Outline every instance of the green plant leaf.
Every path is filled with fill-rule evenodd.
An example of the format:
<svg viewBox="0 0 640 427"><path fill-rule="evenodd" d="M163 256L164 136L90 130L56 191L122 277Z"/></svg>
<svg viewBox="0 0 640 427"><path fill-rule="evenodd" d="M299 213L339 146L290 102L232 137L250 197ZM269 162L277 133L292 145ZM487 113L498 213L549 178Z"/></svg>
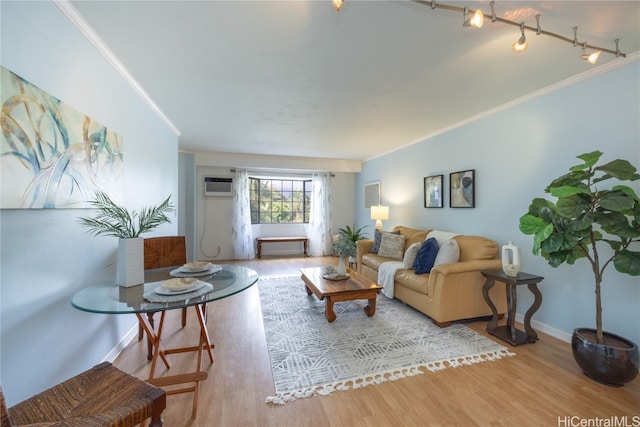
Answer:
<svg viewBox="0 0 640 427"><path fill-rule="evenodd" d="M550 188L550 194L554 196L559 198L568 197L578 194L589 194L591 193L588 186L581 184L577 186L562 185L564 186Z"/></svg>
<svg viewBox="0 0 640 427"><path fill-rule="evenodd" d="M617 271L628 274L632 276L640 276L640 252L635 252L627 250L622 250L618 256L614 260L614 265Z"/></svg>
<svg viewBox="0 0 640 427"><path fill-rule="evenodd" d="M603 193L603 194L598 200L598 204L600 208L616 212L621 212L632 208L635 202L635 200L624 192L620 191L608 191Z"/></svg>
<svg viewBox="0 0 640 427"><path fill-rule="evenodd" d="M612 176L620 180L628 180L632 179L634 175L637 170L629 161L620 159L616 159L602 166L595 167L595 170L604 172L604 173Z"/></svg>
<svg viewBox="0 0 640 427"><path fill-rule="evenodd" d="M573 171L586 169L590 168L597 163L600 158L603 154L602 152L598 151L594 151L589 153L585 153L576 157L584 161L583 165L577 165L570 168Z"/></svg>
<svg viewBox="0 0 640 427"><path fill-rule="evenodd" d="M548 225L545 221L538 217L530 214L525 214L520 218L519 223L519 227L520 231L527 235L536 234L544 230Z"/></svg>
<svg viewBox="0 0 640 427"><path fill-rule="evenodd" d="M585 197L581 195L576 195L568 197L562 198L557 201L556 206L558 215L567 218L575 218L581 215L584 211L588 211L590 206L589 198Z"/></svg>
<svg viewBox="0 0 640 427"><path fill-rule="evenodd" d="M616 185L611 188L612 191L620 191L637 201L640 201L640 197L637 195L633 189L627 186L621 185Z"/></svg>

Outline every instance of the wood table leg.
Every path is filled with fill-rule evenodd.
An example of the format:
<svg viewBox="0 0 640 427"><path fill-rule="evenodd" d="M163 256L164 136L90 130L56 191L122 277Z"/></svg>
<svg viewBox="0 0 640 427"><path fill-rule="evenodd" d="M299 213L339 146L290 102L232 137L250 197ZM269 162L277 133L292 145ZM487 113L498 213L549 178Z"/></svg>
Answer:
<svg viewBox="0 0 640 427"><path fill-rule="evenodd" d="M312 291L310 290L308 286L305 285L305 288L308 295L312 295Z"/></svg>
<svg viewBox="0 0 640 427"><path fill-rule="evenodd" d="M333 307L334 303L331 297L327 297L325 298L326 302L325 315L327 320L332 323L336 318L337 317L334 311Z"/></svg>
<svg viewBox="0 0 640 427"><path fill-rule="evenodd" d="M376 309L376 296L374 295L373 297L368 299L368 305L364 307L364 312L366 313L368 317L372 317L375 313Z"/></svg>
<svg viewBox="0 0 640 427"><path fill-rule="evenodd" d="M150 324L148 320L144 315L144 313L136 313L139 323L144 329L151 344L151 348L155 351L153 351L151 360L153 365L155 363L153 357L157 346L158 353L168 370L171 366L165 356L165 351L162 346L160 342L160 331L156 334L154 327Z"/></svg>
<svg viewBox="0 0 640 427"><path fill-rule="evenodd" d="M512 341L515 342L517 341L516 337L517 337L515 324L515 320L517 304L517 297L516 286L510 283L507 283L507 295L508 313L507 324L510 336Z"/></svg>
<svg viewBox="0 0 640 427"><path fill-rule="evenodd" d="M492 313L492 318L488 323L486 329L488 331L493 331L497 328L498 324L498 315L497 310L495 304L491 300L489 296L489 290L493 287L495 283L494 279L488 278L482 288L482 293L485 301L491 309Z"/></svg>
<svg viewBox="0 0 640 427"><path fill-rule="evenodd" d="M529 290L534 294L535 299L533 304L527 311L524 318L524 325L527 336L530 342L534 342L537 341L537 334L531 326L531 318L536 311L538 310L542 303L542 295L537 286L537 283L531 283L527 285Z"/></svg>

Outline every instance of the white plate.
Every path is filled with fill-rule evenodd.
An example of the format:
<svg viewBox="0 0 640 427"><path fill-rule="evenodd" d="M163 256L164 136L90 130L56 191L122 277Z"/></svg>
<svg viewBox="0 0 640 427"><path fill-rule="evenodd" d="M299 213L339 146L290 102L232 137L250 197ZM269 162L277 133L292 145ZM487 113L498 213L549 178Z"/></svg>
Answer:
<svg viewBox="0 0 640 427"><path fill-rule="evenodd" d="M213 264L209 262L191 262L179 267L178 271L179 270L184 273L197 273L209 270L213 267Z"/></svg>
<svg viewBox="0 0 640 427"><path fill-rule="evenodd" d="M196 281L192 286L178 290L171 290L164 287L162 285L155 288L154 291L156 294L163 295L175 295L187 293L195 291L206 285L206 282L200 281Z"/></svg>
<svg viewBox="0 0 640 427"><path fill-rule="evenodd" d="M204 271L195 272L191 271L182 271L182 267L175 269L170 272L170 275L176 277L193 277L209 275L217 273L223 269L222 266L212 264L210 268Z"/></svg>

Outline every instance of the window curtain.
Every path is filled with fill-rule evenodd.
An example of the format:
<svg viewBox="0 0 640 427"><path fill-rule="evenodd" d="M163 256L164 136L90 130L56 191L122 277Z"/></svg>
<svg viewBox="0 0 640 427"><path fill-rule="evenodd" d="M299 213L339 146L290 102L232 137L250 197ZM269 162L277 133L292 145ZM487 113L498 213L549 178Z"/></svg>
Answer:
<svg viewBox="0 0 640 427"><path fill-rule="evenodd" d="M233 250L235 259L251 259L255 257L254 241L251 221L250 204L249 179L248 173L246 169L236 169L233 185L233 202L231 232Z"/></svg>
<svg viewBox="0 0 640 427"><path fill-rule="evenodd" d="M323 256L331 254L330 226L330 182L330 173L314 173L312 177L312 185L311 204L310 219L308 228L309 232L309 251L311 256Z"/></svg>

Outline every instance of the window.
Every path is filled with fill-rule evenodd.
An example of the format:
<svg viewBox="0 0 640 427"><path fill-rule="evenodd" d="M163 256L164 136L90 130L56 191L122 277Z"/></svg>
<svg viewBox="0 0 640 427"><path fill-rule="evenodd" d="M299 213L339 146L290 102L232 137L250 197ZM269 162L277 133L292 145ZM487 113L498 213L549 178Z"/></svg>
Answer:
<svg viewBox="0 0 640 427"><path fill-rule="evenodd" d="M251 219L252 224L309 223L310 209L312 180L249 178Z"/></svg>

